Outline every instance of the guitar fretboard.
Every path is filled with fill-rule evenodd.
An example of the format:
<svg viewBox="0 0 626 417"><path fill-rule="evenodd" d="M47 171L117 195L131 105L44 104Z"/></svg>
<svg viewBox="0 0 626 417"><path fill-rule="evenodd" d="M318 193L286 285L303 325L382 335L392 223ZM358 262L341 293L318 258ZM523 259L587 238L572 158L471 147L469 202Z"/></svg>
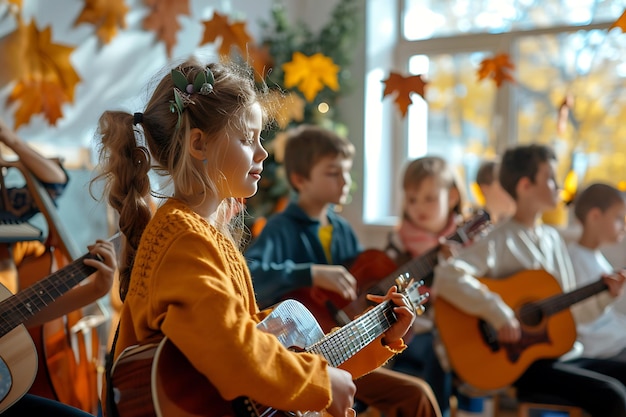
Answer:
<svg viewBox="0 0 626 417"><path fill-rule="evenodd" d="M0 337L4 336L16 327L26 321L79 283L96 270L95 268L85 265L83 261L88 258L96 258L90 254L86 254L60 270L39 281L15 295L11 296L0 302Z"/></svg>
<svg viewBox="0 0 626 417"><path fill-rule="evenodd" d="M305 349L309 352L318 354L326 358L331 366L336 367L343 363L390 328L396 321L396 317L393 311L394 304L388 300L379 304L355 320L346 325L340 329L329 334L316 343Z"/></svg>

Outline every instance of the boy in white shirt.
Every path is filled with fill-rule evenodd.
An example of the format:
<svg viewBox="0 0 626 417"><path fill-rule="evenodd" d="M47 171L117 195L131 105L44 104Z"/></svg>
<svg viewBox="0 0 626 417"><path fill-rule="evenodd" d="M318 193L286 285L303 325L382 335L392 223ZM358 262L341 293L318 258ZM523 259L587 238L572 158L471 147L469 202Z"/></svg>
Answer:
<svg viewBox="0 0 626 417"><path fill-rule="evenodd" d="M614 187L599 182L589 186L579 194L575 202L574 214L583 227L579 240L567 244L574 268L577 287L596 282L601 276L615 274L614 269L599 249L605 245L616 244L622 241L626 233L626 195ZM577 335L584 348L582 356L586 358L594 358L609 359L612 363L608 366L623 383L626 381L626 316L615 309L612 300L608 300L598 299L595 305L597 311L595 320L585 323L577 323ZM622 270L619 274L626 277L626 272Z"/></svg>

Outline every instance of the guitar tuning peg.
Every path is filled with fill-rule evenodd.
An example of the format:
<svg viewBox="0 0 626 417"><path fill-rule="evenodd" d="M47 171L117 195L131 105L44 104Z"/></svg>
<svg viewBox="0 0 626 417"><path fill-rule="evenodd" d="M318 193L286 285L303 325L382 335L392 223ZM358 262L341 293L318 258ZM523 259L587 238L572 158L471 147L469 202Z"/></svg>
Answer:
<svg viewBox="0 0 626 417"><path fill-rule="evenodd" d="M404 290L409 285L410 281L410 277L408 273L406 273L399 275L395 280L395 282L397 286L400 291Z"/></svg>
<svg viewBox="0 0 626 417"><path fill-rule="evenodd" d="M422 305L420 305L415 308L416 315L421 316L425 311L425 307Z"/></svg>

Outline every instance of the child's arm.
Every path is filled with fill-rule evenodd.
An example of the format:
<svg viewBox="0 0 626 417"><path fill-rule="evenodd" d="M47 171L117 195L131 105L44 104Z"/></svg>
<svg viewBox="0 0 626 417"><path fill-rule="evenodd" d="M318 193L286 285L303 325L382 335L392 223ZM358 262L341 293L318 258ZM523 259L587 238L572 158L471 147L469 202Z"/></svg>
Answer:
<svg viewBox="0 0 626 417"><path fill-rule="evenodd" d="M117 268L116 257L113 243L102 240L97 240L95 244L88 246L89 252L94 255L98 255L104 260L88 259L84 261L86 265L94 267L98 270L82 283L78 285L56 300L44 309L39 312L24 323L28 327L41 325L78 309L95 301L108 293L112 285L115 274Z"/></svg>
<svg viewBox="0 0 626 417"><path fill-rule="evenodd" d="M491 266L496 260L496 241L488 239L483 239L468 247L463 248L456 257L440 263L434 269L434 284L432 290L436 297L441 297L467 314L481 317L498 330L507 325L515 327L514 319L515 315L512 309L503 301L499 295L489 290L487 286L481 283L477 278L481 277L492 276Z"/></svg>

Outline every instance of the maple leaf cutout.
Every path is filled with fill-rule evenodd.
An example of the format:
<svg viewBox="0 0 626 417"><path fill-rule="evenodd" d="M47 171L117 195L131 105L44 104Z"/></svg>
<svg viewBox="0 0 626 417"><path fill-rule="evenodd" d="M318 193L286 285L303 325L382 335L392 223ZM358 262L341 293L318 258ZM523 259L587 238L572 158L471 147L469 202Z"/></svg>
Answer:
<svg viewBox="0 0 626 417"><path fill-rule="evenodd" d="M290 93L285 96L281 95L283 94L275 93L271 107L275 109L272 115L281 130L286 129L290 122L294 121L297 122L301 122L304 118L305 102L302 97L294 93Z"/></svg>
<svg viewBox="0 0 626 417"><path fill-rule="evenodd" d="M166 47L166 52L168 57L172 57L172 50L176 43L176 35L180 28L180 24L177 18L180 15L190 15L189 0L144 0L144 3L150 10L149 14L144 18L142 25L145 30L153 31L159 40L163 41Z"/></svg>
<svg viewBox="0 0 626 417"><path fill-rule="evenodd" d="M270 53L268 45L259 46L255 45L248 45L248 53L247 60L250 66L254 69L255 77L257 81L262 81L267 74L269 69L273 66L273 60Z"/></svg>
<svg viewBox="0 0 626 417"><path fill-rule="evenodd" d="M513 78L508 71L514 69L514 66L511 62L508 54L502 53L496 55L492 58L487 58L481 61L478 71L478 79L482 80L488 77L492 78L495 82L497 87L500 87L504 81L514 82Z"/></svg>
<svg viewBox="0 0 626 417"><path fill-rule="evenodd" d="M609 31L614 28L620 28L624 34L625 32L626 34L626 9L620 17L619 17L617 21L612 24L609 28Z"/></svg>
<svg viewBox="0 0 626 417"><path fill-rule="evenodd" d="M335 91L339 89L337 74L341 68L335 64L332 59L320 53L317 53L311 56L307 56L300 52L294 52L291 61L281 65L284 72L284 83L286 88L296 87L301 91L308 102L312 102L320 91L326 86Z"/></svg>
<svg viewBox="0 0 626 417"><path fill-rule="evenodd" d="M8 105L19 101L19 105L15 113L15 130L21 125L29 122L32 114L43 114L50 124L54 124L62 115L61 107L64 103L73 101L75 85L81 80L70 63L70 56L74 48L51 43L51 28L47 27L40 33L33 20L29 25L25 25L20 21L18 26L16 36L11 39L17 45L21 45L21 51L13 56L15 60L19 61L20 72L16 84L7 99Z"/></svg>
<svg viewBox="0 0 626 417"><path fill-rule="evenodd" d="M202 22L204 26L204 33L201 45L208 43L215 42L218 38L222 38L219 49L219 54L223 56L230 56L231 47L236 45L243 54L247 50L247 44L252 40L246 31L245 22L240 22L229 24L227 16L214 12L212 20Z"/></svg>
<svg viewBox="0 0 626 417"><path fill-rule="evenodd" d="M423 80L423 74L405 77L400 74L394 72L390 72L389 77L383 81L385 88L383 92L383 97L396 93L394 101L401 112L403 117L405 117L408 110L408 106L414 102L410 93L416 93L425 99L425 88L428 83Z"/></svg>
<svg viewBox="0 0 626 417"><path fill-rule="evenodd" d="M125 16L129 9L123 0L86 0L83 8L80 14L75 21L74 26L83 23L93 24L96 28L96 33L101 42L107 44L116 36L118 28L122 29L126 27Z"/></svg>

